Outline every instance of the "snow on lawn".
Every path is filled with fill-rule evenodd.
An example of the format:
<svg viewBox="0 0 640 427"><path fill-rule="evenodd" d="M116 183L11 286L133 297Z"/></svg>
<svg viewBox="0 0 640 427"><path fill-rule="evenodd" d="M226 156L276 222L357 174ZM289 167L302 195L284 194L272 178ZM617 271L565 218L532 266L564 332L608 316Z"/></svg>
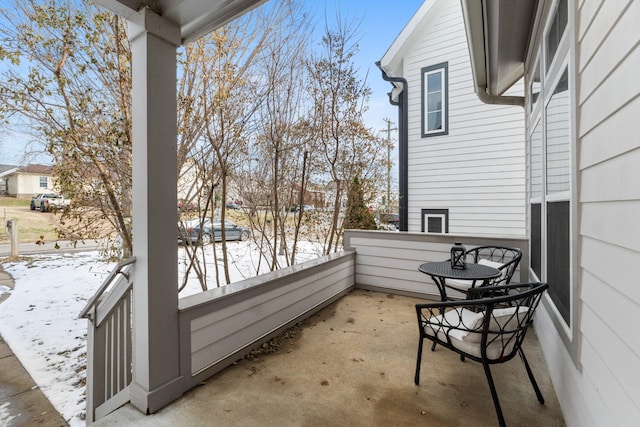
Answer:
<svg viewBox="0 0 640 427"><path fill-rule="evenodd" d="M103 262L97 252L77 253L61 253L24 257L18 262L5 263L3 267L15 280L14 289L0 288L0 294L9 293L9 298L0 304L0 333L46 396L72 427L85 425L85 397L87 320L76 318L116 263ZM259 254L253 242L228 242L231 281L235 282L256 275L259 263ZM308 243L301 243L296 261L301 262L321 256L321 246ZM213 262L213 244L206 248L202 256L205 260L210 289L216 286L215 269ZM200 285L194 273L190 273L187 286L180 293L181 298L201 291ZM178 258L180 283L186 268L184 248L179 248ZM269 271L264 258L260 264L260 272ZM216 256L220 265L222 256L218 243ZM220 281L224 284L224 273L220 267Z"/></svg>

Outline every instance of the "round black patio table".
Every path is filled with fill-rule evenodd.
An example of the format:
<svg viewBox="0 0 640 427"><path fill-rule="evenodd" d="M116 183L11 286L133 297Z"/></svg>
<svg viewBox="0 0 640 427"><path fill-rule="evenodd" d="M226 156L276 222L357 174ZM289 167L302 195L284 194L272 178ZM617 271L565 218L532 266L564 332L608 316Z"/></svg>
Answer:
<svg viewBox="0 0 640 427"><path fill-rule="evenodd" d="M446 279L468 280L473 282L471 288L475 287L477 281L482 281L483 285L491 279L498 277L501 273L499 269L486 265L471 263L467 263L465 269L452 269L450 260L440 262L429 262L421 264L418 268L419 271L430 276L436 284L439 290L442 302L447 300L446 289ZM455 290L464 293L464 291L456 288Z"/></svg>

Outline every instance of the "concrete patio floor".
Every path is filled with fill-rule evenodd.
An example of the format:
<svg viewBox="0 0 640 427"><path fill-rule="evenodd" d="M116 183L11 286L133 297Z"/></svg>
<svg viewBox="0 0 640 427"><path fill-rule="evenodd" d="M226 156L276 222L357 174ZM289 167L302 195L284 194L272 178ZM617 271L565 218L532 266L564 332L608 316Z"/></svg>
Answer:
<svg viewBox="0 0 640 427"><path fill-rule="evenodd" d="M318 313L297 327L293 336L286 339L277 353L239 361L206 381L157 413L146 416L129 404L95 423L96 426L128 425L151 426L411 426L419 425L440 426L494 426L498 424L486 379L481 365L471 361L461 362L457 354L440 347L433 353L426 344L422 362L421 385L415 386L413 382L418 336L414 304L425 300L357 289ZM534 330L530 329L525 344L525 351L545 399L544 406L538 402L519 357L492 368L507 425L565 426L564 421Z"/></svg>

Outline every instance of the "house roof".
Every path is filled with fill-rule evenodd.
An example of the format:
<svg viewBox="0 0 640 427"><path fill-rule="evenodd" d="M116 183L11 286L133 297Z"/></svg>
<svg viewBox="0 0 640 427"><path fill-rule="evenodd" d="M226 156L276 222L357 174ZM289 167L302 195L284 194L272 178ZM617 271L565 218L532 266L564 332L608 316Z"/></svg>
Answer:
<svg viewBox="0 0 640 427"><path fill-rule="evenodd" d="M18 166L14 165L8 165L0 164L0 177L10 176L16 173L24 173L44 175L52 175L52 167L48 165L36 164L30 164L23 167Z"/></svg>
<svg viewBox="0 0 640 427"><path fill-rule="evenodd" d="M139 11L146 7L174 23L180 28L180 35L183 45L203 36L253 8L265 2L267 0L97 0L98 3L130 21L135 19Z"/></svg>
<svg viewBox="0 0 640 427"><path fill-rule="evenodd" d="M11 170L16 169L19 167L15 165L12 165L0 164L0 174L4 173Z"/></svg>
<svg viewBox="0 0 640 427"><path fill-rule="evenodd" d="M389 77L399 77L403 76L403 59L405 54L410 47L411 43L418 33L424 31L429 23L429 19L442 1L443 0L435 0L431 1L425 1L399 34L380 60L380 67ZM403 87L400 83L391 82L397 87L392 96L395 99Z"/></svg>
<svg viewBox="0 0 640 427"><path fill-rule="evenodd" d="M35 164L30 164L28 165L23 167L19 169L19 172L24 173L39 174L44 175L48 175L52 174L52 167L47 165Z"/></svg>
<svg viewBox="0 0 640 427"><path fill-rule="evenodd" d="M413 16L396 38L390 47L389 47L380 61L381 67L392 76L399 76L402 72L402 59L404 54L408 48L408 44L412 41L415 36L417 31L424 31L428 18L432 13L436 5L442 2L442 0L435 0L431 1L425 1Z"/></svg>
<svg viewBox="0 0 640 427"><path fill-rule="evenodd" d="M481 97L483 91L490 96L500 96L524 75L524 64L539 0L518 1L508 0L461 0L462 8L470 54L473 75L476 91Z"/></svg>

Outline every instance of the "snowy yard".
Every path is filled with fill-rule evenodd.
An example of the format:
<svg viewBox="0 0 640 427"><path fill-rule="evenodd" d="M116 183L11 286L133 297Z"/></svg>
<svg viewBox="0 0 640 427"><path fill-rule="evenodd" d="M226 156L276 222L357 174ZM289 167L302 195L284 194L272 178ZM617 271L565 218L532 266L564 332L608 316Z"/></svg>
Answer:
<svg viewBox="0 0 640 427"><path fill-rule="evenodd" d="M18 262L6 263L2 266L15 280L14 290L0 288L0 294L9 293L9 298L0 304L0 333L44 393L71 426L84 426L85 410L86 346L87 321L76 317L116 263L102 262L97 252L79 253L62 253L25 257ZM259 257L258 252L252 241L228 243L231 279L235 282L255 275ZM318 245L303 243L296 261L301 262L321 256L322 249ZM180 293L181 297L200 292L201 288L194 274L190 274L187 286ZM207 262L207 272L211 288L215 286L215 265ZM180 248L178 253L179 275L182 279L185 262L184 248ZM205 253L205 259L213 260L212 246L208 246ZM263 259L260 270L266 273L267 267ZM220 263L221 253L218 245L217 257ZM0 419L4 418L0 407ZM224 278L221 267L220 274Z"/></svg>

